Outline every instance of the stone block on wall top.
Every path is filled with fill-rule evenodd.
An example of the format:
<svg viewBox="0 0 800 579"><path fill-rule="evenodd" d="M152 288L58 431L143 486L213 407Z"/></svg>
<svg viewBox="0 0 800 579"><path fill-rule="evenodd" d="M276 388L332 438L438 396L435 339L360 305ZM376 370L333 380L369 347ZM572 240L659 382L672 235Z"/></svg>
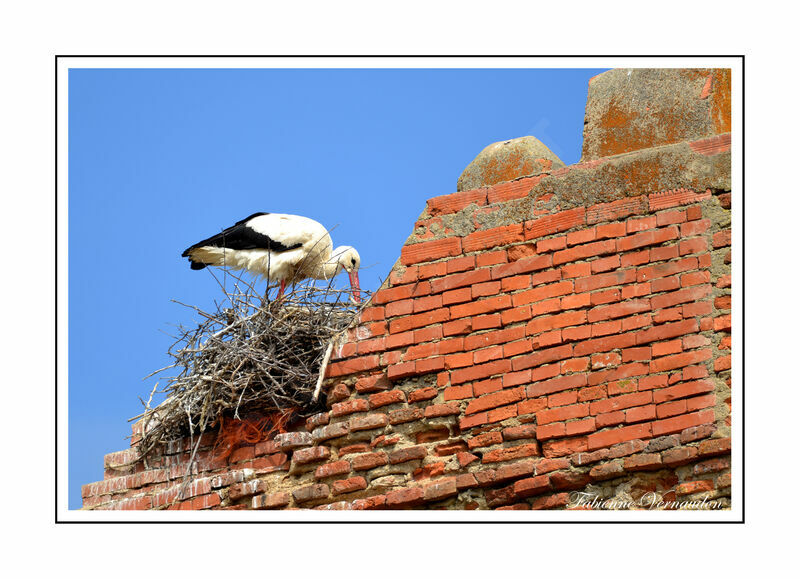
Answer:
<svg viewBox="0 0 800 579"><path fill-rule="evenodd" d="M518 138L494 143L484 148L462 173L457 182L457 191L465 191L493 185L522 177L535 175L565 166L563 162L545 145L534 136L526 136Z"/></svg>
<svg viewBox="0 0 800 579"><path fill-rule="evenodd" d="M582 156L583 162L633 151L705 138L731 132L731 69L646 69L627 68L611 70L596 76L590 81L585 115Z"/></svg>

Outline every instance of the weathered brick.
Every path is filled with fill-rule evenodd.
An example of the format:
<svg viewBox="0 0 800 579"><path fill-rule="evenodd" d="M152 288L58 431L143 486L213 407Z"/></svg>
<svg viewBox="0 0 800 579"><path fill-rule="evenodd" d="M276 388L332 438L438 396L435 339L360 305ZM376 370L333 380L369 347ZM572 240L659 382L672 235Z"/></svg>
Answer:
<svg viewBox="0 0 800 579"><path fill-rule="evenodd" d="M388 417L384 414L370 414L365 416L351 418L349 422L350 431L355 432L385 427L388 422Z"/></svg>
<svg viewBox="0 0 800 579"><path fill-rule="evenodd" d="M458 493L455 476L450 478L442 479L427 485L423 489L425 501L435 501L454 496Z"/></svg>
<svg viewBox="0 0 800 579"><path fill-rule="evenodd" d="M424 490L420 487L412 487L409 488L391 491L386 494L386 505L390 508L411 508L415 506L418 506L424 502Z"/></svg>
<svg viewBox="0 0 800 579"><path fill-rule="evenodd" d="M351 467L349 461L345 460L341 460L334 462L321 465L315 470L314 476L318 479L345 474L350 472Z"/></svg>
<svg viewBox="0 0 800 579"><path fill-rule="evenodd" d="M366 489L367 487L367 481L362 477L359 476L335 481L332 484L332 491L334 495L344 494Z"/></svg>
<svg viewBox="0 0 800 579"><path fill-rule="evenodd" d="M290 503L290 497L288 492L278 492L259 496L252 498L252 507L255 509L273 509L285 507Z"/></svg>
<svg viewBox="0 0 800 579"><path fill-rule="evenodd" d="M300 465L327 460L331 454L329 448L324 446L316 446L312 447L299 449L294 452L292 456L292 461L296 464Z"/></svg>
<svg viewBox="0 0 800 579"><path fill-rule="evenodd" d="M330 490L327 484L318 483L298 488L292 491L292 495L297 503L302 503L326 498L329 494Z"/></svg>
<svg viewBox="0 0 800 579"><path fill-rule="evenodd" d="M539 455L539 449L536 443L526 444L518 446L507 448L496 449L485 453L483 459L483 463L499 462Z"/></svg>
<svg viewBox="0 0 800 579"><path fill-rule="evenodd" d="M414 446L397 450L389 454L388 459L390 464L397 464L414 460L420 460L427 456L427 449L423 446Z"/></svg>
<svg viewBox="0 0 800 579"><path fill-rule="evenodd" d="M312 445L314 441L311 434L306 432L290 432L286 433L275 435L274 440L279 450L288 450Z"/></svg>
<svg viewBox="0 0 800 579"><path fill-rule="evenodd" d="M314 429L311 434L311 437L314 442L322 442L327 440L344 436L350 431L347 423L334 423Z"/></svg>

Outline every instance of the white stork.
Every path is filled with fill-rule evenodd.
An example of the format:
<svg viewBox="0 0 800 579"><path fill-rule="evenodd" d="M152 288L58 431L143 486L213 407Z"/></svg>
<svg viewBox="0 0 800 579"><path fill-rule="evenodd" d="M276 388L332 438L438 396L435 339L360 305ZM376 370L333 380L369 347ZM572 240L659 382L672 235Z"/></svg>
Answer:
<svg viewBox="0 0 800 579"><path fill-rule="evenodd" d="M246 270L272 280L280 281L279 299L283 294L288 281L294 283L307 278L329 280L344 270L349 274L354 302L360 302L358 270L360 266L360 256L352 246L340 246L332 251L332 241L325 227L316 221L305 217L285 214L255 213L218 234L193 245L183 252L182 257L189 257L192 270L200 270L209 265L229 267L233 269Z"/></svg>

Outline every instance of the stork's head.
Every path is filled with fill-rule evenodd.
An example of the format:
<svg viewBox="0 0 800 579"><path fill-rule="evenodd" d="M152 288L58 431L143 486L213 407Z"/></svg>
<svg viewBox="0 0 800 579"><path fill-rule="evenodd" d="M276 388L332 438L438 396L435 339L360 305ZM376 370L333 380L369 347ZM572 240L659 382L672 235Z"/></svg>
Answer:
<svg viewBox="0 0 800 579"><path fill-rule="evenodd" d="M337 263L339 268L345 270L349 275L351 286L353 293L353 300L357 303L361 302L358 270L360 267L360 257L355 248L348 246L339 246L332 253L332 260Z"/></svg>

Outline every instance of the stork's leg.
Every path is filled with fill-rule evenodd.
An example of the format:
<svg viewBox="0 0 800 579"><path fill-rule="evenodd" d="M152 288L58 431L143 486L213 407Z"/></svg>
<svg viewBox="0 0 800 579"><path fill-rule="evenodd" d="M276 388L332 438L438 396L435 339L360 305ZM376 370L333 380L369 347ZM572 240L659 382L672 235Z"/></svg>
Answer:
<svg viewBox="0 0 800 579"><path fill-rule="evenodd" d="M286 284L286 280L281 280L280 285L279 291L276 299L280 299L283 295L285 290Z"/></svg>

